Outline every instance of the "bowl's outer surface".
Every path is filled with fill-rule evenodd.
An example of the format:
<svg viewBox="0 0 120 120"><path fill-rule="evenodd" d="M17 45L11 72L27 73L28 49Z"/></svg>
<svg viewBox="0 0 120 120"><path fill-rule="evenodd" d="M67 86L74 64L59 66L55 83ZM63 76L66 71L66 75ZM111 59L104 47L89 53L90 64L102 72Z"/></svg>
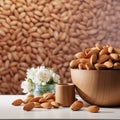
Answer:
<svg viewBox="0 0 120 120"><path fill-rule="evenodd" d="M85 70L71 69L71 75L72 81L75 85L78 92L80 96L81 97L86 101L91 104L95 104L101 106L120 106L120 70Z"/></svg>

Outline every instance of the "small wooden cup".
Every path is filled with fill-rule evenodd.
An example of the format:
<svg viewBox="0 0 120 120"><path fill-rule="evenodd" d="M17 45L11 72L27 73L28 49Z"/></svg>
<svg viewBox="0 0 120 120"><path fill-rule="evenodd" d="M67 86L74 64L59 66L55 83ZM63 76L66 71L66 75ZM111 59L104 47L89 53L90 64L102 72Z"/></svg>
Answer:
<svg viewBox="0 0 120 120"><path fill-rule="evenodd" d="M64 84L57 84L56 87L56 93L55 94L56 98L56 102L57 102L62 106L67 107L71 105L75 100L75 89L74 84L70 83L66 83Z"/></svg>

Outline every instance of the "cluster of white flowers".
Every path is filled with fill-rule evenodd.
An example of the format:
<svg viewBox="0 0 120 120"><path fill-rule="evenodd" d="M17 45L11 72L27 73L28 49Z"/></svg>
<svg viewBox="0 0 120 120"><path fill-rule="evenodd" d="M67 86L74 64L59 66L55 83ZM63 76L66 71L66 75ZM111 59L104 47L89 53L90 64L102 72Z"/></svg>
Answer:
<svg viewBox="0 0 120 120"><path fill-rule="evenodd" d="M60 79L60 76L57 74L51 69L45 68L45 66L41 66L36 68L31 68L27 70L26 77L28 78L24 79L26 80L22 82L21 87L22 88L24 93L27 93L33 90L34 88L34 84L42 85L46 85L49 81L50 83L50 80L52 80L52 84L55 83L59 83Z"/></svg>

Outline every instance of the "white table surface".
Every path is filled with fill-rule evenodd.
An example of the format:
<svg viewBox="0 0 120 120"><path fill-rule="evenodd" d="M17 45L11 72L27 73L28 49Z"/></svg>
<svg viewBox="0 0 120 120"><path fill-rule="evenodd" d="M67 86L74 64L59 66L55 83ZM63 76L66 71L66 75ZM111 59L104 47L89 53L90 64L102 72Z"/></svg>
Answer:
<svg viewBox="0 0 120 120"><path fill-rule="evenodd" d="M73 111L68 107L61 107L58 109L47 109L39 108L35 108L31 111L28 112L23 110L23 106L13 106L10 104L14 101L13 100L20 98L23 99L27 96L23 95L0 95L0 119L120 119L120 108L100 108L100 109L99 113L91 113L87 111L86 112L86 108L87 107L83 107L80 111ZM83 101L85 105L85 106L88 105L87 103ZM80 97L79 99L81 99Z"/></svg>

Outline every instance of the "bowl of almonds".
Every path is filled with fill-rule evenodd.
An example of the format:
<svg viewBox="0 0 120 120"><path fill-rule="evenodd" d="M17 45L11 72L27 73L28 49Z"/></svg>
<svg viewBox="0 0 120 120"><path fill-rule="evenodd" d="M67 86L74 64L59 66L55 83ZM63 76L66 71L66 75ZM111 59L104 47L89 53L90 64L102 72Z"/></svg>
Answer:
<svg viewBox="0 0 120 120"><path fill-rule="evenodd" d="M89 103L101 106L119 106L120 104L120 95L119 97L120 89L120 48L116 48L110 45L106 45L96 44L95 47L85 49L83 52L79 52L75 54L75 59L70 62L70 68L72 81L75 85L79 95L86 101Z"/></svg>

